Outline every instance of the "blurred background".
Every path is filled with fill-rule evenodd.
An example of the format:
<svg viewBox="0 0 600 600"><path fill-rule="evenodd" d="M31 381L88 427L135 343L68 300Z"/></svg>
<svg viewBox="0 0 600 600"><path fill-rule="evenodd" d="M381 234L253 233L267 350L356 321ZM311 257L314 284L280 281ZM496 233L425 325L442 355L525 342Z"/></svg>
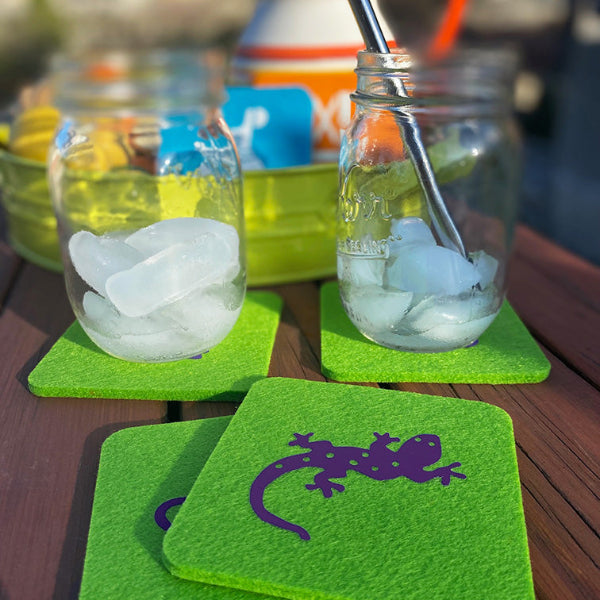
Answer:
<svg viewBox="0 0 600 600"><path fill-rule="evenodd" d="M521 64L515 90L515 109L524 135L525 155L520 217L523 222L587 259L600 265L600 242L596 230L600 225L600 170L597 166L600 140L600 119L597 115L600 105L600 3L596 0L471 0L464 10L459 41L465 43L510 45L518 51ZM44 74L49 57L57 50L79 53L90 49L219 46L231 53L255 11L257 0L85 0L0 0L0 121L8 122L20 91ZM379 0L379 10L400 45L419 48L435 29L448 5L445 0Z"/></svg>

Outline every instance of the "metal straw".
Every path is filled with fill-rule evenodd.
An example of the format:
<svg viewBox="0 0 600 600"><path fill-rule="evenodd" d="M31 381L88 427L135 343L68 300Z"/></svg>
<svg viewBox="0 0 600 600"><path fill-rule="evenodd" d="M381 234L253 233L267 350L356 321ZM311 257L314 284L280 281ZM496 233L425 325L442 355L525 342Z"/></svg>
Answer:
<svg viewBox="0 0 600 600"><path fill-rule="evenodd" d="M434 172L422 142L419 127L413 115L406 115L405 119L396 119L404 134L404 139L407 147L419 181L426 197L428 210L434 228L442 244L446 247L456 251L466 258L466 253L462 239L449 213L445 203L438 188ZM370 0L348 0L353 12L368 51L388 55L390 51L371 4ZM395 94L402 97L408 97L404 84L400 78L394 77L389 82Z"/></svg>

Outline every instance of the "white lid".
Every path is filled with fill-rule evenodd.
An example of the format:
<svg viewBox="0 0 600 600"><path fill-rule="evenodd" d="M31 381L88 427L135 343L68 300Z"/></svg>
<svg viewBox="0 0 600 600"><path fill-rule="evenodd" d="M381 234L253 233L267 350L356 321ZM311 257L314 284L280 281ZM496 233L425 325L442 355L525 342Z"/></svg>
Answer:
<svg viewBox="0 0 600 600"><path fill-rule="evenodd" d="M300 48L348 48L355 52L365 46L348 0L262 0L258 5L253 18L241 38L239 48L242 54L253 48L278 49ZM392 41L393 36L378 13L380 25L387 40ZM374 8L377 13L377 7L375 3Z"/></svg>

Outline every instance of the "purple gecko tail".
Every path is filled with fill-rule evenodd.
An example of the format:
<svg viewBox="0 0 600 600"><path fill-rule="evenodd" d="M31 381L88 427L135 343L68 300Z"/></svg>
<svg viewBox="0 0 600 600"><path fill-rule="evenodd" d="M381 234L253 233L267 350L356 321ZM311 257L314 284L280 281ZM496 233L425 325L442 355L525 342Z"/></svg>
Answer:
<svg viewBox="0 0 600 600"><path fill-rule="evenodd" d="M162 529L166 531L170 528L171 522L167 516L167 511L171 508L175 506L179 506L183 504L186 498L187 497L176 497L164 502L156 509L154 517L156 524Z"/></svg>
<svg viewBox="0 0 600 600"><path fill-rule="evenodd" d="M256 515L263 521L276 527L296 533L304 540L310 540L310 535L304 528L300 526L285 520L275 515L266 509L264 505L264 494L266 487L283 474L288 473L304 466L299 458L300 455L295 455L280 460L266 467L256 478L252 484L250 490L250 504Z"/></svg>

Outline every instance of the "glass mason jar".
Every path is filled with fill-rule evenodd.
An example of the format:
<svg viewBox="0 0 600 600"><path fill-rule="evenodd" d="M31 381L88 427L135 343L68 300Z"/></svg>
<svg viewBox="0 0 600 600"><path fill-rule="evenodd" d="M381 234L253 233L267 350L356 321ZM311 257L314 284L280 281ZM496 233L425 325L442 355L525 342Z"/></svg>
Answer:
<svg viewBox="0 0 600 600"><path fill-rule="evenodd" d="M224 87L224 64L215 53L155 52L137 55L115 53L72 62L60 60L53 72L54 100L61 116L49 161L50 190L57 221L68 296L77 319L92 340L110 355L136 362L163 362L198 356L216 345L230 332L240 313L246 289L245 242L240 166L234 142L220 111Z"/></svg>
<svg viewBox="0 0 600 600"><path fill-rule="evenodd" d="M338 276L342 303L350 319L363 335L381 345L403 351L430 352L445 351L473 345L497 316L505 296L507 264L517 212L518 183L520 172L520 139L511 112L512 86L516 63L513 54L497 51L466 51L445 63L416 68L405 54L358 53L357 90L351 95L356 108L353 120L343 136L340 158L340 184L337 233ZM416 123L444 204L464 247L464 254L447 241L452 239L420 183L405 133ZM398 96L398 79L403 83L407 96Z"/></svg>

